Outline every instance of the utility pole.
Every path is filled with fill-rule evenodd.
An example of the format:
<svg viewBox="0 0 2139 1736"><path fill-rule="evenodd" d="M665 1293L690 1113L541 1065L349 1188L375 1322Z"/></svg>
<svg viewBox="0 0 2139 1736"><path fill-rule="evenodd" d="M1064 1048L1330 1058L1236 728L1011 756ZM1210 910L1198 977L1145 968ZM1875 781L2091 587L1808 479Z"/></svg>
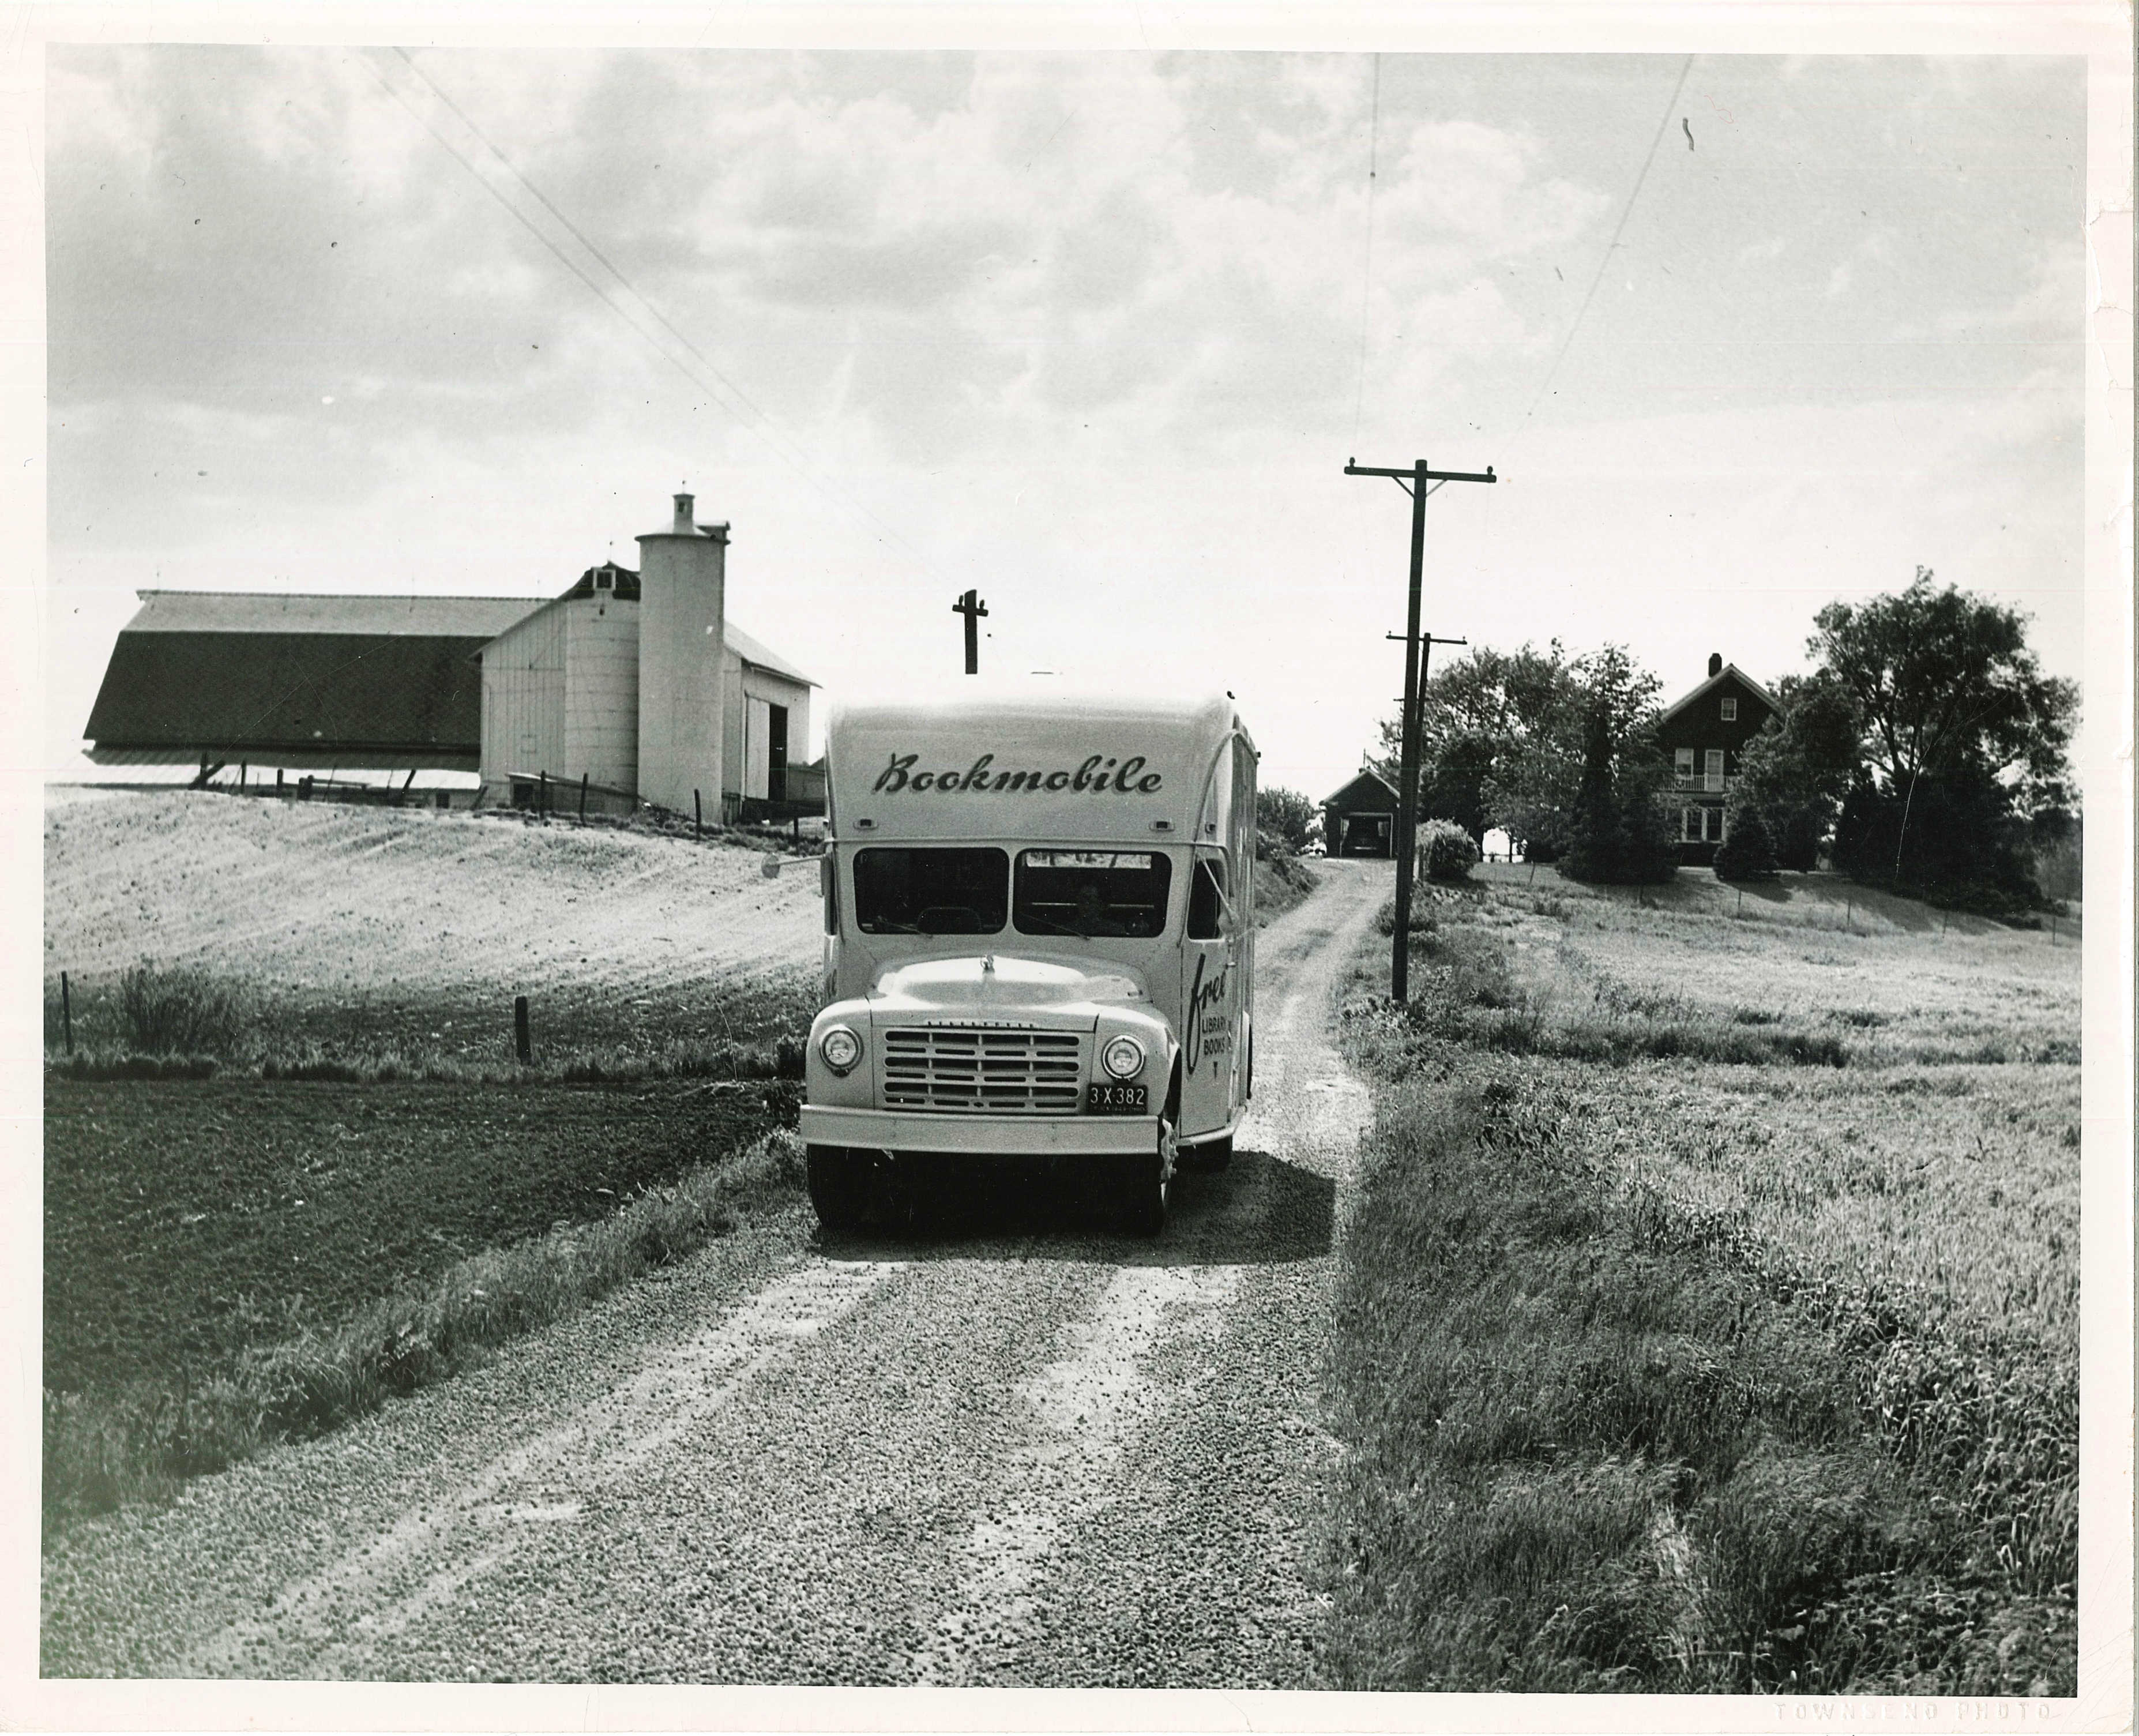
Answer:
<svg viewBox="0 0 2139 1736"><path fill-rule="evenodd" d="M989 611L977 595L976 589L969 589L952 606L952 612L964 615L965 673L971 675L977 673L977 619L987 616Z"/></svg>
<svg viewBox="0 0 2139 1736"><path fill-rule="evenodd" d="M1412 899L1417 819L1417 702L1421 677L1420 626L1425 504L1432 488L1451 481L1495 484L1497 480L1490 466L1483 473L1433 472L1422 457L1405 469L1362 467L1348 460L1344 472L1348 476L1378 476L1393 478L1412 496L1412 509L1406 638L1405 681L1400 767L1395 919L1391 973L1391 996L1400 1004L1408 1002L1408 922Z"/></svg>
<svg viewBox="0 0 2139 1736"><path fill-rule="evenodd" d="M1416 692L1422 711L1430 662L1431 647L1436 644L1452 646L1467 646L1467 638L1446 638L1422 633L1419 638L1419 671ZM1384 638L1392 641L1404 640L1406 635L1388 633Z"/></svg>

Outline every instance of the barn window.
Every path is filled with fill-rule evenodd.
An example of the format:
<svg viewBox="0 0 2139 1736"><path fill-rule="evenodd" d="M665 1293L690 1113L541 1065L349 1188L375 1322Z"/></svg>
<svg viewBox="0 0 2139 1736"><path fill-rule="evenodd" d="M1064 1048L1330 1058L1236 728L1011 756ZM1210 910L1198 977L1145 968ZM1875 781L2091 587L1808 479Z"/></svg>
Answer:
<svg viewBox="0 0 2139 1736"><path fill-rule="evenodd" d="M1737 700L1734 697L1725 697L1720 702L1720 712L1721 720L1726 721L1735 721L1737 716Z"/></svg>

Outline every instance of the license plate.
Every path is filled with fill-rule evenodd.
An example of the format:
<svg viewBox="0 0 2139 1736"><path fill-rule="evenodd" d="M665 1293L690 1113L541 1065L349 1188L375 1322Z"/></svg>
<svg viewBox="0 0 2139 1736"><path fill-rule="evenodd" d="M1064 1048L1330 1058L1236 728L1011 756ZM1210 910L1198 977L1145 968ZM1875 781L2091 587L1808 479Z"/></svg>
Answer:
<svg viewBox="0 0 2139 1736"><path fill-rule="evenodd" d="M1086 1113L1101 1113L1142 1114L1148 1113L1148 1086L1144 1084L1104 1084L1094 1083L1087 1084Z"/></svg>

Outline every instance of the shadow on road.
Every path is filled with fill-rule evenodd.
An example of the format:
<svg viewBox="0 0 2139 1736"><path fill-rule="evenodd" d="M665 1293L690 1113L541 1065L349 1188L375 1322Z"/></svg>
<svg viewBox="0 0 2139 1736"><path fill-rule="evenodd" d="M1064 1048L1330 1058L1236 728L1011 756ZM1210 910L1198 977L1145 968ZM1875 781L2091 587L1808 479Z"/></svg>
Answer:
<svg viewBox="0 0 2139 1736"><path fill-rule="evenodd" d="M1197 1265L1275 1264L1324 1257L1333 1246L1335 1185L1331 1179L1259 1152L1241 1149L1224 1171L1182 1171L1176 1176L1166 1230L1153 1240L1119 1233L1114 1220L1119 1206L1099 1178L1069 1166L996 1159L908 1158L874 1226L857 1233L818 1232L815 1245L827 1258L914 1261L984 1259L1054 1260L1121 1265Z"/></svg>

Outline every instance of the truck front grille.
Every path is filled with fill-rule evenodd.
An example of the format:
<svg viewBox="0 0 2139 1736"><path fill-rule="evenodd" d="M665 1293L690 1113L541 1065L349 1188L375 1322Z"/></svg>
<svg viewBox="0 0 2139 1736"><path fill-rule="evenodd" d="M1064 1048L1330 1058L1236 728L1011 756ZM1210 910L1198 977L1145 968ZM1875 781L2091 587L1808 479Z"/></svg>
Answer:
<svg viewBox="0 0 2139 1736"><path fill-rule="evenodd" d="M888 1108L1007 1114L1074 1114L1079 1112L1084 1040L1077 1033L931 1026L884 1031L884 1101Z"/></svg>

